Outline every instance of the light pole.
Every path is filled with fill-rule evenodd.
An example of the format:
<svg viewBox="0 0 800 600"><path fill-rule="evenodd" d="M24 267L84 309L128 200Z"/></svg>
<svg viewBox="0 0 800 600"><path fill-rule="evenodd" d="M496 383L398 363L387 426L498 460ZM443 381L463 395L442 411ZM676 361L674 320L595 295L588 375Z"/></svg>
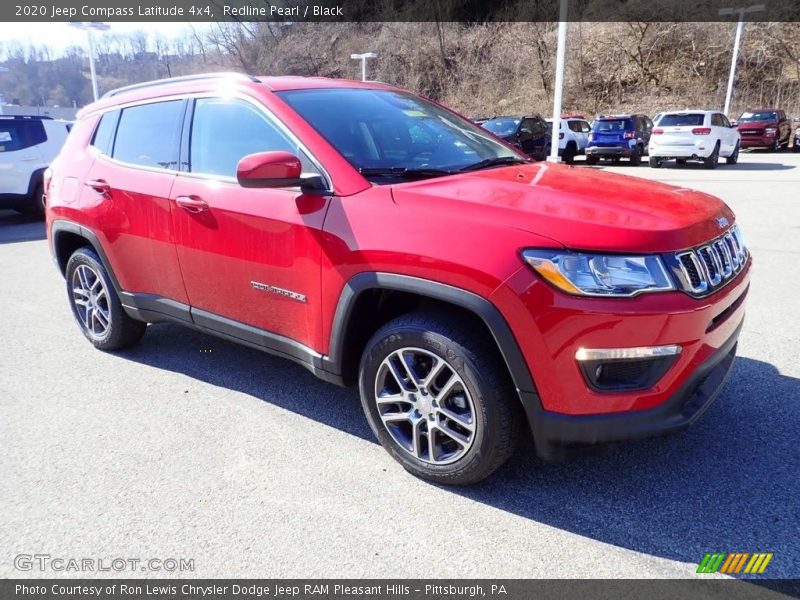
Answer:
<svg viewBox="0 0 800 600"><path fill-rule="evenodd" d="M547 158L548 162L558 162L558 152L560 128L560 119L562 103L562 97L564 77L567 24L567 17L568 11L567 0L560 0L556 66L556 74L554 94L554 101L552 125L550 156Z"/></svg>
<svg viewBox="0 0 800 600"><path fill-rule="evenodd" d="M721 16L729 16L738 15L739 18L735 38L730 70L723 113L728 117L732 97L733 87L740 43L744 25L745 14L766 11L764 3L747 7L731 8L720 9L717 13Z"/></svg>
<svg viewBox="0 0 800 600"><path fill-rule="evenodd" d="M370 52L358 54L358 53L351 54L351 59L356 60L361 60L362 81L366 81L366 62L368 59L377 58L377 53Z"/></svg>
<svg viewBox="0 0 800 600"><path fill-rule="evenodd" d="M85 30L87 33L89 49L89 54L90 70L94 101L97 101L99 96L95 67L94 45L93 36L93 31L106 31L111 28L108 24L101 22L69 22L70 25L79 29Z"/></svg>

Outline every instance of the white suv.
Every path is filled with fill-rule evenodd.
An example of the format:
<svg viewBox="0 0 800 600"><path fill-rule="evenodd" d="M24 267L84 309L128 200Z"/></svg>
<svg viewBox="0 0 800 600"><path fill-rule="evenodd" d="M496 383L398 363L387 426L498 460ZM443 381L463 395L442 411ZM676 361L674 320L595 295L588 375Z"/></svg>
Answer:
<svg viewBox="0 0 800 600"><path fill-rule="evenodd" d="M42 177L45 170L57 155L65 141L71 127L71 122L38 116L0 116L0 208L11 208L25 213L43 216L43 200Z"/></svg>
<svg viewBox="0 0 800 600"><path fill-rule="evenodd" d="M692 110L694 111L666 112L661 114L652 131L649 143L649 163L652 168L659 168L667 159L676 159L677 164L684 164L689 160L701 160L705 167L711 169L716 167L720 157L726 158L727 164L735 164L738 160L740 145L740 136L737 130L722 113L715 111Z"/></svg>
<svg viewBox="0 0 800 600"><path fill-rule="evenodd" d="M584 154L588 140L588 136L591 131L591 125L581 116L574 116L566 115L561 117L558 147L558 153L566 164L572 164L575 156L579 154ZM548 124L552 129L552 119L547 119Z"/></svg>

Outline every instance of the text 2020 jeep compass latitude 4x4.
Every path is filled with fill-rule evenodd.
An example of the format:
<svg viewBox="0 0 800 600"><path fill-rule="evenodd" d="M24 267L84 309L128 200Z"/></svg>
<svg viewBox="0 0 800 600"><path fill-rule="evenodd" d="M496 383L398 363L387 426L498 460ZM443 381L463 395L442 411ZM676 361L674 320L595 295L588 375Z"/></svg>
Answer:
<svg viewBox="0 0 800 600"><path fill-rule="evenodd" d="M139 340L148 322L175 321L294 360L329 382L357 385L370 427L385 448L411 473L439 482L461 484L482 480L509 457L527 421L540 456L560 454L562 448L674 431L694 421L716 396L732 363L743 317L751 262L731 211L722 201L705 194L592 170L533 162L487 132L433 102L387 85L312 78L227 76L186 77L122 88L82 110L65 147L47 175L47 226L52 251L66 280L69 303L83 333L98 349L119 349Z"/></svg>

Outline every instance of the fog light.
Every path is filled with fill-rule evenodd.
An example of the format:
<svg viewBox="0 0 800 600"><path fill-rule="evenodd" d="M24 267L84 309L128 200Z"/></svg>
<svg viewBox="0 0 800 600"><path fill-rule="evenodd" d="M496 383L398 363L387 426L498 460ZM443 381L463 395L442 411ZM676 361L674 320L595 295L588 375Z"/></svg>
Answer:
<svg viewBox="0 0 800 600"><path fill-rule="evenodd" d="M581 348L576 353L576 358L587 385L594 390L600 392L631 391L650 389L662 378L677 359L682 347L677 345L664 346L608 349L591 349Z"/></svg>

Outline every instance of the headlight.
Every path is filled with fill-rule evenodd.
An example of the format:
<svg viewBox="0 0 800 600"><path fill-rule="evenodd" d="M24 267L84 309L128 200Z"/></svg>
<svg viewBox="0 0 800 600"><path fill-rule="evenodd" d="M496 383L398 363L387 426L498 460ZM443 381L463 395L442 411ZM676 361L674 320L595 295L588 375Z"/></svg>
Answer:
<svg viewBox="0 0 800 600"><path fill-rule="evenodd" d="M774 135L776 134L777 130L776 128L766 128L765 130L765 134L769 136Z"/></svg>
<svg viewBox="0 0 800 600"><path fill-rule="evenodd" d="M523 259L540 275L552 285L565 292L576 295L610 297L630 297L642 293L675 290L674 284L668 275L662 259L657 256L631 256L590 254L559 251L529 249L522 252Z"/></svg>

